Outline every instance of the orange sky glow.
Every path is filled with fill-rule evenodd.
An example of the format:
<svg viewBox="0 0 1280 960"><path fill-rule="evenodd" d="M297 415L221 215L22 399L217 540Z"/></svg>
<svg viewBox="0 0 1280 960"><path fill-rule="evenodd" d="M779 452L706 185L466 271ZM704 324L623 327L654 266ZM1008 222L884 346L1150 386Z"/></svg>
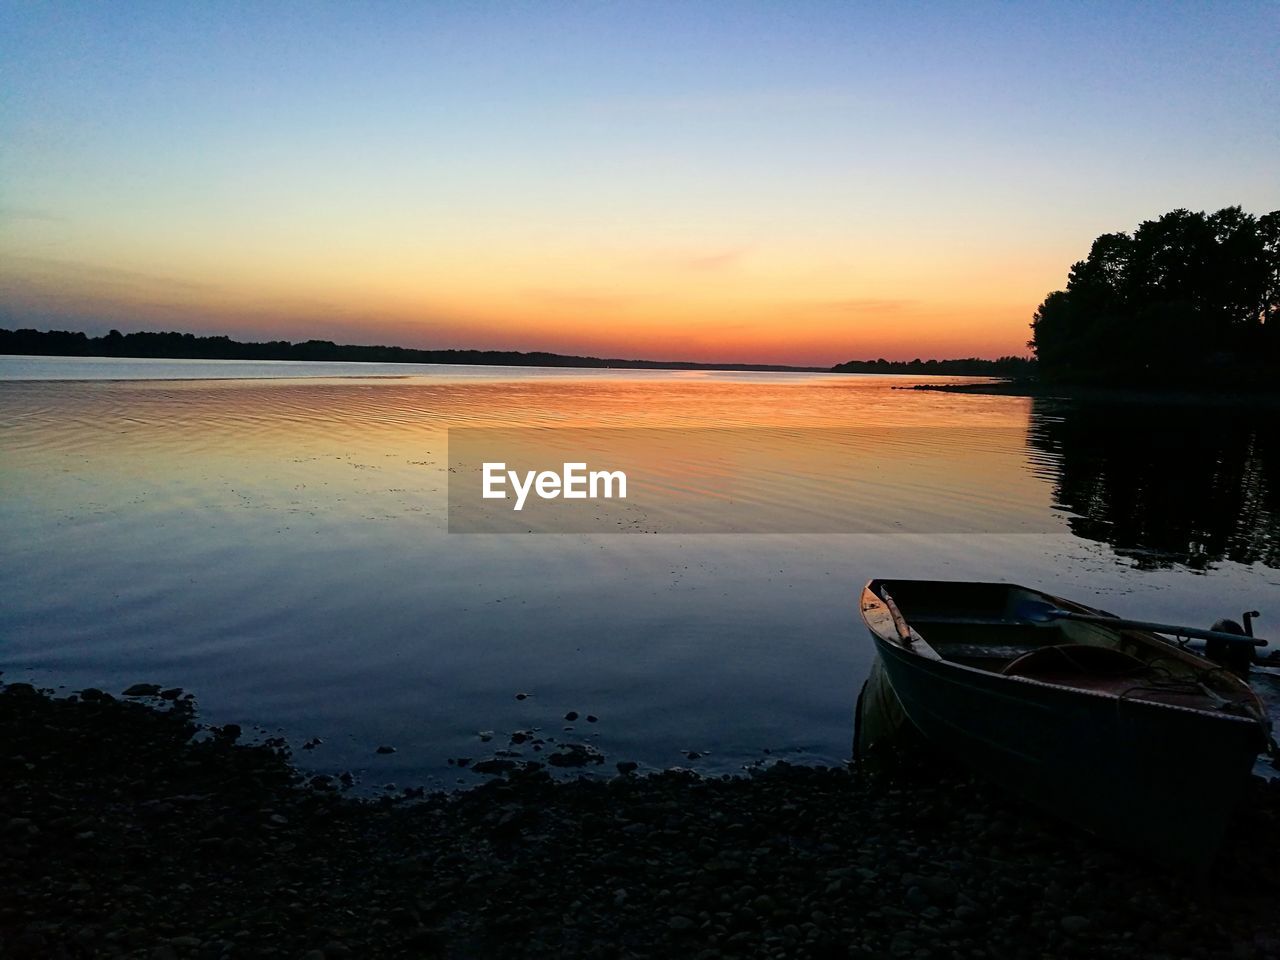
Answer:
<svg viewBox="0 0 1280 960"><path fill-rule="evenodd" d="M1274 9L1264 5L1163 14L1142 9L940 6L923 11L816 3L568 4L398 4L307 8L302 17L281 6L140 7L29 5L16 9L0 46L7 87L0 115L0 326L102 332L165 329L238 337L556 352L628 358L829 365L851 359L1025 355L1032 313L1097 237L1180 207L1210 210L1237 203L1256 213L1280 206L1275 167Z"/></svg>

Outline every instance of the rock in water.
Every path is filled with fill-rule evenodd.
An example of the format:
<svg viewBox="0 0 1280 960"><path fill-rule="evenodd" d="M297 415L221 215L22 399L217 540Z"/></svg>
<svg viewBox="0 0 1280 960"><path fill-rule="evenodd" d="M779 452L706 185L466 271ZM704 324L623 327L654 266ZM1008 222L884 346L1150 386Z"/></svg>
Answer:
<svg viewBox="0 0 1280 960"><path fill-rule="evenodd" d="M550 754L546 759L549 764L559 767L579 767L591 764L599 764L604 762L604 756L595 748L588 745L578 744L562 744L555 753Z"/></svg>

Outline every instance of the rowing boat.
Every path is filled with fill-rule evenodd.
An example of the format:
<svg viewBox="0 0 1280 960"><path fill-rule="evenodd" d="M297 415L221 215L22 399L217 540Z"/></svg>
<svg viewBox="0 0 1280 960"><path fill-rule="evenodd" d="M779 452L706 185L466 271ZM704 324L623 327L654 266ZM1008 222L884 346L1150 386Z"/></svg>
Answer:
<svg viewBox="0 0 1280 960"><path fill-rule="evenodd" d="M1010 584L911 580L871 580L861 593L861 616L872 637L883 673L880 693L869 706L887 717L886 692L896 699L905 718L937 746L1051 812L1164 862L1203 864L1212 858L1259 751L1266 746L1270 728L1264 706L1249 685L1232 671L1151 630L1137 628L1102 611L1031 589ZM1050 620L1036 614L1047 608L1057 615Z"/></svg>

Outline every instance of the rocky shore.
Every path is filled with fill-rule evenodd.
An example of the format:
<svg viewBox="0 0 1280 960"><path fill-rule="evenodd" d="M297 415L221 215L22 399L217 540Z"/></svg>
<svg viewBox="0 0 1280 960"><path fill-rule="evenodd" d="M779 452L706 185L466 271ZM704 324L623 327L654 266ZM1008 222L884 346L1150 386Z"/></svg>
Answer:
<svg viewBox="0 0 1280 960"><path fill-rule="evenodd" d="M359 801L295 772L282 741L245 746L236 727L200 728L192 701L173 689L142 701L89 690L63 699L17 682L0 688L0 957L283 958L302 960L366 957L741 957L1054 958L1071 957L1280 958L1280 786L1255 782L1222 855L1206 877L1179 876L1109 849L934 760L876 774L778 764L751 777L703 779L683 771L556 782L543 771L512 771L460 793Z"/></svg>

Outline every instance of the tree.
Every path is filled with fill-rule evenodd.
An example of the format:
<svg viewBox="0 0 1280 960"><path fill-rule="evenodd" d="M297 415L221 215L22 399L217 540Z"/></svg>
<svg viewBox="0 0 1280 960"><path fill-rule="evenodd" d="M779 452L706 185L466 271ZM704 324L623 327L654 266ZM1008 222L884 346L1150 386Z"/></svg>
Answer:
<svg viewBox="0 0 1280 960"><path fill-rule="evenodd" d="M1255 376L1257 370L1280 360L1280 210L1257 218L1234 205L1210 214L1179 209L1140 224L1133 233L1107 233L1094 240L1088 257L1070 267L1066 289L1049 294L1033 316L1031 345L1044 375L1061 379L1172 378L1203 370L1208 365Z"/></svg>

